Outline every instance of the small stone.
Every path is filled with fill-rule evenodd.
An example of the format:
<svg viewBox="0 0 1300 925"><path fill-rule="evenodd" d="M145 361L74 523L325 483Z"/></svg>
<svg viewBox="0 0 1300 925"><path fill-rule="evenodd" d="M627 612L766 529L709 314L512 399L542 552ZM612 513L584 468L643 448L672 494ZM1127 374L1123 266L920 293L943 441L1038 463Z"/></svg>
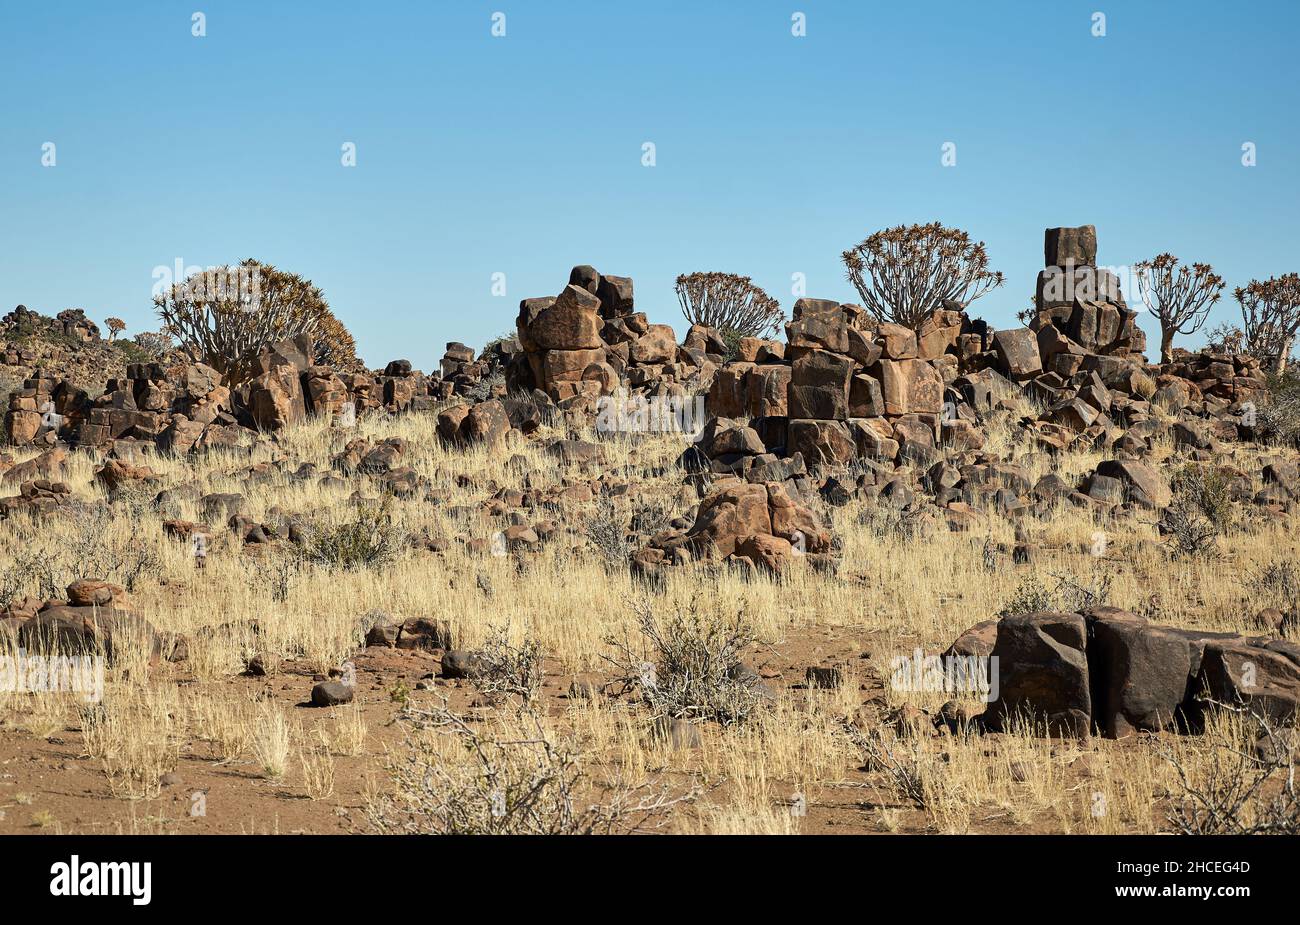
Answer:
<svg viewBox="0 0 1300 925"><path fill-rule="evenodd" d="M348 703L352 701L354 696L354 688L337 681L327 681L314 685L311 694L311 701L313 706L320 707L329 707Z"/></svg>
<svg viewBox="0 0 1300 925"><path fill-rule="evenodd" d="M840 687L843 682L842 670L837 667L826 667L810 666L806 668L805 677L807 687L815 689L835 689Z"/></svg>

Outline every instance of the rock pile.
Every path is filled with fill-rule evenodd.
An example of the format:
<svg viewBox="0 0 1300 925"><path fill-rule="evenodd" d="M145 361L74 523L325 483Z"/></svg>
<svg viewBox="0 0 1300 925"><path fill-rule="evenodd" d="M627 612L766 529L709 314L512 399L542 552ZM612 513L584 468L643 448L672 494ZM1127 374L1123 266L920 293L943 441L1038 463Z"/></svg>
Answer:
<svg viewBox="0 0 1300 925"><path fill-rule="evenodd" d="M726 354L726 345L716 333L704 327L694 326L680 349L671 325L650 324L644 313L635 311L632 279L601 274L588 265L572 269L569 282L557 297L523 299L516 322L521 351L511 357L506 376L511 390L539 390L564 407L593 403L596 398L611 395L622 385L654 395L682 397L706 389L714 371Z"/></svg>
<svg viewBox="0 0 1300 925"><path fill-rule="evenodd" d="M1080 368L1068 357L1092 354L1134 358L1144 363L1145 335L1136 323L1137 313L1126 306L1117 275L1096 265L1097 239L1094 225L1072 228L1050 228L1045 231L1045 269L1039 273L1035 294L1035 316L1029 328L1038 333L1040 341L1047 337L1054 346L1052 364L1043 368L1067 378Z"/></svg>
<svg viewBox="0 0 1300 925"><path fill-rule="evenodd" d="M1149 453L1157 437L1172 432L1175 443L1194 459L1207 459L1220 449L1219 441L1249 437L1250 402L1261 398L1263 383L1258 363L1249 357L1181 353L1167 369L1147 365L1141 353L1146 343L1112 273L1096 266L1096 229L1085 227L1046 230L1046 267L1038 279L1035 314L1029 328L995 331L954 304L927 317L916 331L867 319L859 306L801 298L787 327L787 343L742 340L741 356L718 370L707 398L711 421L695 452L682 458L687 467L743 475L760 465L758 480L787 479L811 471L852 469L856 485L836 479L827 500L865 492L910 502L910 491L924 488L945 505L995 502L1000 509L1013 512L1026 492L1106 505L1133 502L1145 507L1166 494L1144 478L1139 488L1127 466L1119 475L1100 471L1081 485L1029 485L1002 460L981 455L988 415L1012 410L1021 396L1040 410L1020 421L1032 447L1053 454L1068 449L1101 450L1130 460ZM965 510L948 517L955 529L969 524ZM774 460L786 466L781 475L767 474ZM1170 413L1180 416L1172 428L1164 421Z"/></svg>
<svg viewBox="0 0 1300 925"><path fill-rule="evenodd" d="M985 350L987 327L956 309L935 311L916 332L894 324L872 322L859 306L826 300L800 299L794 307L785 345L753 340L742 342L741 359L726 365L716 376L708 397L709 412L723 417L750 416L752 429L763 437L753 456L769 451L793 458L796 454L810 467L838 467L857 459L884 461L929 457L944 435L945 383L953 383L964 360Z"/></svg>
<svg viewBox="0 0 1300 925"><path fill-rule="evenodd" d="M0 634L12 634L21 648L29 653L67 655L71 656L103 654L111 666L125 648L140 648L157 656L161 652L162 640L149 622L129 609L124 591L119 587L98 579L80 579L67 586L67 601L54 600L44 601L31 597L11 601L0 612Z"/></svg>
<svg viewBox="0 0 1300 925"><path fill-rule="evenodd" d="M832 550L831 537L812 510L790 497L780 482L757 483L728 480L705 497L700 504L693 525L687 530L668 529L656 535L633 559L633 568L643 574L654 574L666 566L687 564L698 559L721 561L757 568L776 574L784 572L796 556L808 556L815 565L827 564Z"/></svg>
<svg viewBox="0 0 1300 925"><path fill-rule="evenodd" d="M51 445L61 440L84 447L109 448L119 441L142 441L163 451L182 455L192 451L242 445L255 432L276 431L317 414L336 419L350 405L354 416L380 408L394 413L431 411L437 403L438 382L411 368L409 361L393 361L380 374L340 373L312 364L313 344L305 335L275 345L256 357L245 383L233 390L223 385L219 372L199 362L168 366L158 363L129 364L123 377L108 379L102 394L94 397L65 379L55 379L39 369L9 396L3 437L12 445Z"/></svg>
<svg viewBox="0 0 1300 925"><path fill-rule="evenodd" d="M1173 363L1163 369L1156 381L1158 389L1151 400L1176 413L1185 409L1210 416L1228 414L1234 404L1259 401L1266 391L1265 376L1258 360L1242 353L1234 355L1207 351L1193 354L1176 348Z"/></svg>
<svg viewBox="0 0 1300 925"><path fill-rule="evenodd" d="M0 367L15 367L26 377L39 368L58 369L61 376L83 384L101 381L108 376L120 375L127 361L127 355L118 345L102 339L98 328L80 308L61 311L57 317L48 317L20 305L0 318Z"/></svg>

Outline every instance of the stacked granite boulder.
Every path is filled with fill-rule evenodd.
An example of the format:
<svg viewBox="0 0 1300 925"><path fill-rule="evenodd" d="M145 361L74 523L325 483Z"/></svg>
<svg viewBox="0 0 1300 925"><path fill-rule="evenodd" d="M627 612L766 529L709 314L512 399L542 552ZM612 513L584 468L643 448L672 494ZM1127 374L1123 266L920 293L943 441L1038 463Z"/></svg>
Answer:
<svg viewBox="0 0 1300 925"><path fill-rule="evenodd" d="M1040 343L1046 339L1053 349L1043 351L1044 368L1068 377L1079 369L1069 357L1093 354L1134 358L1144 363L1145 335L1137 324L1137 312L1127 308L1117 275L1096 265L1097 239L1094 225L1072 228L1046 228L1044 248L1045 269L1039 273L1035 296L1035 315L1029 328L1039 334Z"/></svg>
<svg viewBox="0 0 1300 925"><path fill-rule="evenodd" d="M82 396L67 383L51 377L38 367L29 378L24 380L20 389L11 392L4 422L4 432L7 442L16 445L51 445L57 440L57 429L61 420L57 413L77 401Z"/></svg>
<svg viewBox="0 0 1300 925"><path fill-rule="evenodd" d="M842 466L859 457L881 461L930 457L943 436L945 387L957 384L964 359L984 353L988 334L982 322L972 322L957 306L932 313L916 332L896 324L875 322L859 306L818 299L800 299L793 307L793 320L786 325L787 344L750 340L742 343L741 358L718 371L707 399L710 413L729 418L747 416L767 448L793 458L797 453L808 466Z"/></svg>
<svg viewBox="0 0 1300 925"><path fill-rule="evenodd" d="M667 529L652 537L650 543L632 557L634 571L643 575L660 574L665 567L686 565L697 560L723 561L779 574L785 572L796 557L808 556L814 566L833 566L832 537L815 512L790 495L781 483L741 482L733 479L723 481L701 501L689 529Z"/></svg>
<svg viewBox="0 0 1300 925"><path fill-rule="evenodd" d="M693 327L680 349L670 325L650 324L644 313L635 311L632 279L601 274L588 265L573 267L567 286L555 297L523 299L517 319L518 340L522 350L511 358L506 377L511 390L539 390L563 406L588 403L624 387L647 394L682 397L706 388L726 352L725 342L708 328Z"/></svg>
<svg viewBox="0 0 1300 925"><path fill-rule="evenodd" d="M99 327L87 317L83 309L67 309L58 313L56 319L59 324L64 335L82 342L98 341L100 337Z"/></svg>
<svg viewBox="0 0 1300 925"><path fill-rule="evenodd" d="M1096 265L1097 239L1095 227L1051 228L1045 230L1045 269L1038 274L1034 314L1028 327L998 331L991 336L991 350L973 358L970 365L996 371L1042 409L1035 420L1025 421L1040 448L1053 453L1079 443L1104 450L1122 440L1128 427L1151 421L1151 404L1160 389L1168 387L1162 396L1180 407L1188 401L1176 402L1172 399L1189 391L1178 377L1163 378L1145 362L1145 335L1136 323L1137 313L1126 306L1117 275Z"/></svg>
<svg viewBox="0 0 1300 925"><path fill-rule="evenodd" d="M1235 403L1260 402L1267 392L1266 378L1259 361L1249 355L1220 353L1208 350L1193 354L1176 348L1172 363L1163 367L1156 381L1158 390L1153 400L1175 411L1188 407L1209 414L1225 414Z"/></svg>

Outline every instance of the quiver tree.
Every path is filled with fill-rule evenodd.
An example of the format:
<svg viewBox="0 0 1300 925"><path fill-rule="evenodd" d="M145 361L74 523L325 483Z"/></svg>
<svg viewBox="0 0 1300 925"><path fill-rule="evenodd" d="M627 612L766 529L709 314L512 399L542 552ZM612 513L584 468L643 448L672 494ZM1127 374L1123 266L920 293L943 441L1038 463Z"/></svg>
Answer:
<svg viewBox="0 0 1300 925"><path fill-rule="evenodd" d="M330 311L321 290L304 278L249 259L235 267L225 266L201 271L156 296L153 303L164 324L164 331L178 341L180 347L193 361L200 361L219 371L227 384L236 384L246 376L251 362L261 351L282 340L305 334L315 341L314 363L342 368L356 364L355 344L350 334Z"/></svg>
<svg viewBox="0 0 1300 925"><path fill-rule="evenodd" d="M946 228L936 222L924 225L900 226L878 231L842 255L849 280L857 290L864 306L877 320L895 323L916 330L933 312L956 304L963 307L1003 283L1003 274L987 270L988 260L984 242L972 242L968 234L960 229Z"/></svg>
<svg viewBox="0 0 1300 925"><path fill-rule="evenodd" d="M785 319L778 301L753 284L750 278L724 273L706 272L678 275L676 282L676 294L687 322L713 328L724 334L757 337L765 337L773 335Z"/></svg>
<svg viewBox="0 0 1300 925"><path fill-rule="evenodd" d="M110 317L105 319L105 324L109 331L109 341L114 340L118 333L125 329L125 323L122 319L115 317Z"/></svg>
<svg viewBox="0 0 1300 925"><path fill-rule="evenodd" d="M1209 264L1180 264L1178 257L1165 253L1134 265L1141 298L1151 314L1158 319L1161 327L1161 363L1172 363L1172 345L1175 334L1189 335L1196 332L1204 325L1210 309L1220 298L1225 281L1213 271Z"/></svg>
<svg viewBox="0 0 1300 925"><path fill-rule="evenodd" d="M136 335L132 340L152 361L160 361L166 358L175 347L173 340L167 333L161 331L157 332L146 331Z"/></svg>
<svg viewBox="0 0 1300 925"><path fill-rule="evenodd" d="M1281 375L1285 370L1300 324L1300 274L1292 273L1262 281L1256 280L1236 289L1234 294L1242 309L1244 330L1247 348L1258 360L1274 362L1274 373Z"/></svg>

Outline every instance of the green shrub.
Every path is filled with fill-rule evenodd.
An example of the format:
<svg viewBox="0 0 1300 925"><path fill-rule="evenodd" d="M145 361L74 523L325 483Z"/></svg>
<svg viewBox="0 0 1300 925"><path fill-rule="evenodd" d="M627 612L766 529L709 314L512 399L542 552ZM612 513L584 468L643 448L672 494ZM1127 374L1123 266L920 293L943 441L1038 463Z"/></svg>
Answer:
<svg viewBox="0 0 1300 925"><path fill-rule="evenodd" d="M391 521L389 498L379 504L368 503L361 506L356 520L330 525L313 525L308 528L302 548L302 556L305 561L329 569L351 571L366 568L382 568L394 560L404 545L404 533Z"/></svg>

